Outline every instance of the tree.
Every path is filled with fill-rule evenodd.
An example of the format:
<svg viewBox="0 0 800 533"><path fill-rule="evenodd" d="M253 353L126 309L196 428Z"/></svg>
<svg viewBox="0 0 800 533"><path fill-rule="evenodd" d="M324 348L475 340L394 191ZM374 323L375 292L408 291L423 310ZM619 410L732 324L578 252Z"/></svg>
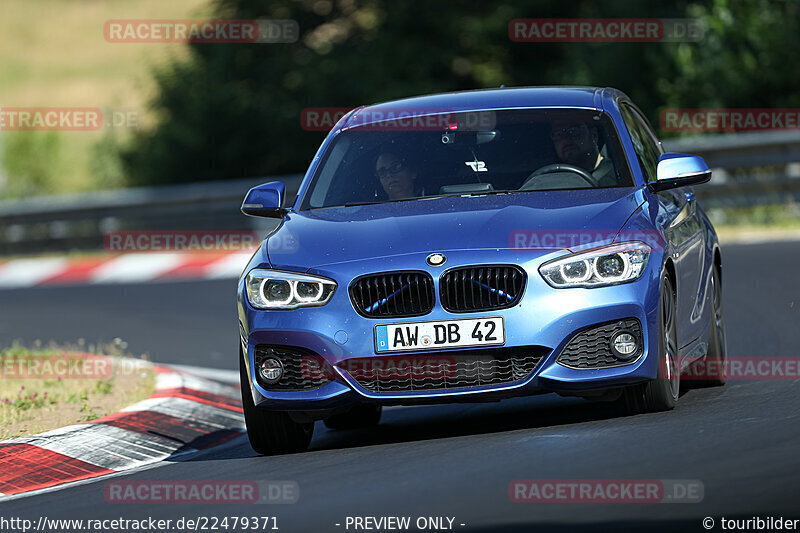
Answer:
<svg viewBox="0 0 800 533"><path fill-rule="evenodd" d="M565 3L555 0L527 0L498 2L356 0L216 0L218 18L297 20L301 39L289 44L191 44L190 59L157 72L158 95L152 105L159 119L156 129L140 132L121 156L132 184L186 182L302 172L325 134L302 129L300 119L304 107L349 107L413 95L499 86L568 84L614 86L628 93L656 125L660 107L723 106L766 107L796 105L799 97L794 87L799 65L794 46L798 32L798 4L756 0L683 2L670 6L646 7L644 3L619 0L599 4L592 0ZM508 22L515 18L549 18L579 18L661 17L668 18L700 17L709 28L705 40L699 43L514 43L508 36Z"/></svg>

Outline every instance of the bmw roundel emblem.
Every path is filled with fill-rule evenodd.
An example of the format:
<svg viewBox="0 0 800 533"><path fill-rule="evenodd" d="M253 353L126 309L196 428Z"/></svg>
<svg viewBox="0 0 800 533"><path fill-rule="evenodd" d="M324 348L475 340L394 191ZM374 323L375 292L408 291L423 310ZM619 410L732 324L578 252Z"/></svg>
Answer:
<svg viewBox="0 0 800 533"><path fill-rule="evenodd" d="M446 262L446 258L443 254L437 253L433 253L426 258L426 262L431 266L440 266Z"/></svg>

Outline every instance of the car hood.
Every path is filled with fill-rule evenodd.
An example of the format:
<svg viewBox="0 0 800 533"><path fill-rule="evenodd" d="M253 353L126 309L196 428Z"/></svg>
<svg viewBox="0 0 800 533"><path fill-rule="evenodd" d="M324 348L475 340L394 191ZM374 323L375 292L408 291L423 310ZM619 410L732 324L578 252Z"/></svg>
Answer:
<svg viewBox="0 0 800 533"><path fill-rule="evenodd" d="M337 208L316 209L290 213L265 242L272 267L304 270L338 263L422 252L444 252L458 250L525 248L541 248L543 252L555 249L570 249L591 243L611 242L627 220L643 201L642 191L632 188L613 188L589 190L551 191L467 197L453 197Z"/></svg>

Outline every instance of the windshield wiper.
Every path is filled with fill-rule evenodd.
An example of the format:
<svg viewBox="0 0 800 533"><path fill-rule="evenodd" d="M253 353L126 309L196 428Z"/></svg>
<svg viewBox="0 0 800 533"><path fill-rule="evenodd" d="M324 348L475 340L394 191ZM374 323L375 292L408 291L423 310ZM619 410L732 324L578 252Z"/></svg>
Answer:
<svg viewBox="0 0 800 533"><path fill-rule="evenodd" d="M385 203L387 202L373 201L364 201L360 202L347 202L340 206L334 206L337 207L349 207L356 206L373 205L381 203Z"/></svg>
<svg viewBox="0 0 800 533"><path fill-rule="evenodd" d="M477 196L492 195L507 194L511 194L515 192L520 192L518 191L483 191L481 192L477 192L461 194L458 196Z"/></svg>
<svg viewBox="0 0 800 533"><path fill-rule="evenodd" d="M475 192L467 192L455 193L443 194L431 196L427 196L416 198L414 200L429 200L447 198L470 197L489 195L506 194L511 194L518 191L477 191Z"/></svg>
<svg viewBox="0 0 800 533"><path fill-rule="evenodd" d="M329 206L332 207L349 207L358 206L373 205L390 203L394 203L402 201L410 200L414 200L416 198L402 198L404 199L391 200L371 201L367 201L347 202L341 205L335 206Z"/></svg>
<svg viewBox="0 0 800 533"><path fill-rule="evenodd" d="M325 209L361 206L394 203L404 201L429 200L445 198L468 197L504 194L511 194L519 191L480 191L469 193L454 193L441 195L417 197L415 198L407 198L395 200L371 201L348 202L339 205L310 208L312 209Z"/></svg>

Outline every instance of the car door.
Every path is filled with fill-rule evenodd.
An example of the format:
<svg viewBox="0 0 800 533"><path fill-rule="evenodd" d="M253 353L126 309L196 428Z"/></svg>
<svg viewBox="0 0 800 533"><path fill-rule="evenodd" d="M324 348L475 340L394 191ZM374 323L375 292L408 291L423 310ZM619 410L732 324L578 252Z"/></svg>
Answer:
<svg viewBox="0 0 800 533"><path fill-rule="evenodd" d="M654 195L658 202L658 215L655 222L662 230L667 241L672 244L672 256L676 271L679 344L682 348L701 335L703 324L701 318L703 290L701 286L705 264L705 237L697 211L694 193L691 187L682 187L659 192ZM646 120L634 105L628 103L621 103L621 112L632 139L642 172L648 183L656 181L656 173L659 156L663 153L660 143Z"/></svg>

